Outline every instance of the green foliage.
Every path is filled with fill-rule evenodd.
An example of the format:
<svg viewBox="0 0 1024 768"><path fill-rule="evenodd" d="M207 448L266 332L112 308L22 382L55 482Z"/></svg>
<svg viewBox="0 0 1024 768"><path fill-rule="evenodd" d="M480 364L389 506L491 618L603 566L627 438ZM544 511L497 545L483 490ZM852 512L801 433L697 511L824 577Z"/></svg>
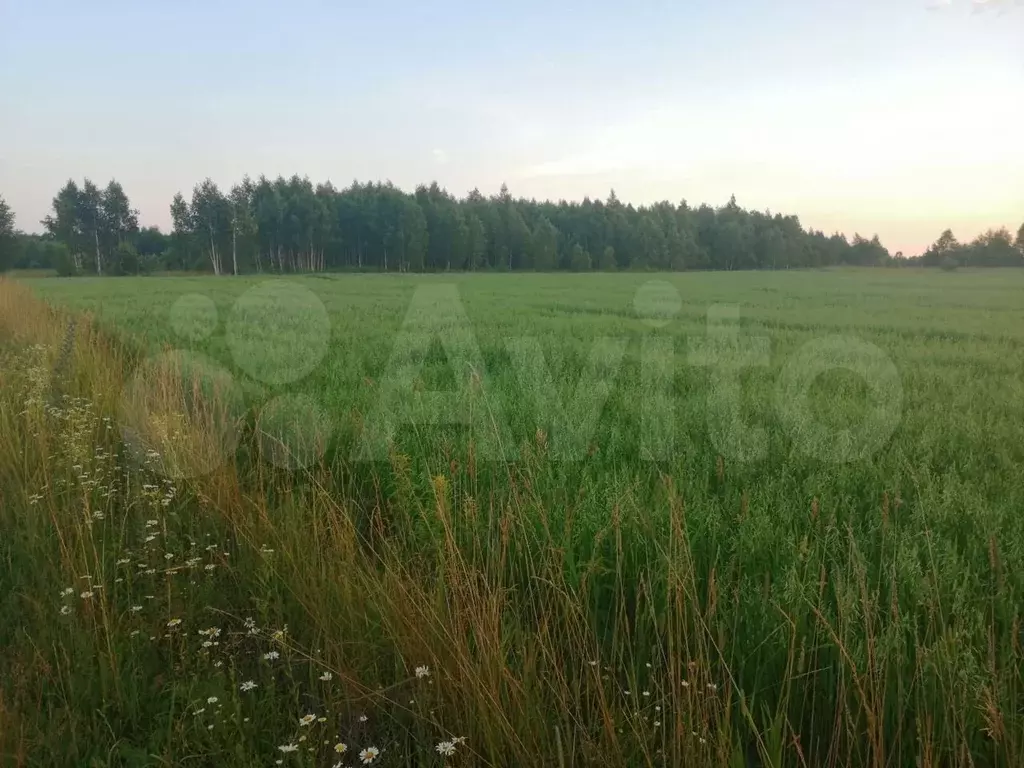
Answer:
<svg viewBox="0 0 1024 768"><path fill-rule="evenodd" d="M141 270L141 263L139 253L132 243L126 241L118 244L111 256L110 268L111 274L124 276L139 274Z"/></svg>
<svg viewBox="0 0 1024 768"><path fill-rule="evenodd" d="M591 268L591 258L589 252L585 250L582 246L577 243L572 246L570 260L570 267L573 271L580 272L589 271Z"/></svg>
<svg viewBox="0 0 1024 768"><path fill-rule="evenodd" d="M4 199L0 195L0 273L7 271L14 266L16 258L16 251L17 243L14 228L14 218L13 213Z"/></svg>
<svg viewBox="0 0 1024 768"><path fill-rule="evenodd" d="M354 183L341 190L328 183L315 186L306 178L260 178L254 182L247 176L226 195L209 178L194 187L189 201L180 192L171 200L172 234L166 237L153 227L139 232L137 217L121 185L112 180L102 192L86 178L81 187L69 180L53 200L53 213L43 221L51 238L67 245L77 272L100 274L120 242L131 241L147 264L224 273L285 273L352 270L410 271L635 270L769 270L837 266L941 266L951 259L966 267L1024 266L1024 225L1014 238L1006 229L992 230L962 246L948 229L922 256L893 258L878 238L805 229L797 217L742 209L734 196L721 208L662 202L649 206L624 206L612 191L606 201L557 202L515 199L506 185L489 199L476 190L459 199L433 182L407 194L390 183ZM575 250L577 244L591 258L589 267Z"/></svg>

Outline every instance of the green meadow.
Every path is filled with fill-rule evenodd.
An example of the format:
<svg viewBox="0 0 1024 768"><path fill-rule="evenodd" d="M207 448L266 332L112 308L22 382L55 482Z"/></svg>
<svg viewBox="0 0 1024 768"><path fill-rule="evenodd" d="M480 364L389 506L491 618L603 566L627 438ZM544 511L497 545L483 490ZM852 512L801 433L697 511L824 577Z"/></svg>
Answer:
<svg viewBox="0 0 1024 768"><path fill-rule="evenodd" d="M0 594L0 608L15 620L0 627L0 755L23 765L724 765L1013 765L1024 761L1024 275L1021 270L839 269L708 273L365 275L28 279L0 284Z"/></svg>

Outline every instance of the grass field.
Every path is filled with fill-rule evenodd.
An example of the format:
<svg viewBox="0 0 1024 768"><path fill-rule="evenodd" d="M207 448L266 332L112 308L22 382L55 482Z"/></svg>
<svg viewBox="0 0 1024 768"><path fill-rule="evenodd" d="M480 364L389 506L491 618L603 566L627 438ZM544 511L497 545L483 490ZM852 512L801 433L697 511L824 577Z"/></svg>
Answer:
<svg viewBox="0 0 1024 768"><path fill-rule="evenodd" d="M1024 762L1024 518L1024 273L1014 272L852 271L553 275L333 275L284 279L182 277L26 280L0 284L0 517L0 609L19 620L0 627L0 755L25 765L384 765L1012 765Z"/></svg>

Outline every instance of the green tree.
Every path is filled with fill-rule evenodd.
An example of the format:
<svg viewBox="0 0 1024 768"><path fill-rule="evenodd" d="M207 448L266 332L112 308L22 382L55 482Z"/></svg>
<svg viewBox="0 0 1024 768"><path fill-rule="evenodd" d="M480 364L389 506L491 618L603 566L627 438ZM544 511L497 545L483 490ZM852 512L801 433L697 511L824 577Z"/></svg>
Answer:
<svg viewBox="0 0 1024 768"><path fill-rule="evenodd" d="M549 271L554 269L556 265L558 248L558 231L547 217L542 216L535 228L532 237L532 256L533 266L536 271Z"/></svg>
<svg viewBox="0 0 1024 768"><path fill-rule="evenodd" d="M14 227L14 215L6 201L0 195L0 272L4 272L12 268L15 260L15 251L17 243Z"/></svg>
<svg viewBox="0 0 1024 768"><path fill-rule="evenodd" d="M591 267L591 256L579 243L575 243L571 250L571 270L578 272L590 271Z"/></svg>
<svg viewBox="0 0 1024 768"><path fill-rule="evenodd" d="M103 275L103 259L101 247L101 241L106 238L106 227L102 193L89 179L85 179L77 200L77 219L87 238L93 244L95 256L95 269L97 275Z"/></svg>
<svg viewBox="0 0 1024 768"><path fill-rule="evenodd" d="M598 265L598 269L602 271L613 271L617 268L617 264L615 256L614 246L608 245L603 250L600 257Z"/></svg>
<svg viewBox="0 0 1024 768"><path fill-rule="evenodd" d="M231 235L232 267L234 276L239 274L238 259L238 248L240 239L244 247L248 246L256 233L256 221L253 209L254 186L247 175L241 183L232 187L230 195L231 219Z"/></svg>
<svg viewBox="0 0 1024 768"><path fill-rule="evenodd" d="M487 241L486 231L482 221L477 214L471 211L467 217L467 269L476 270L485 265Z"/></svg>
<svg viewBox="0 0 1024 768"><path fill-rule="evenodd" d="M411 271L423 271L429 243L429 237L426 218L422 209L413 198L404 202L401 214L401 229L404 251L404 259Z"/></svg>
<svg viewBox="0 0 1024 768"><path fill-rule="evenodd" d="M108 252L114 249L119 244L135 237L138 232L138 211L131 208L130 202L121 185L115 180L111 180L103 192L100 200L102 220L103 244Z"/></svg>
<svg viewBox="0 0 1024 768"><path fill-rule="evenodd" d="M79 187L74 180L69 179L52 200L52 212L42 222L48 233L56 240L65 244L71 261L70 268L66 270L66 274L77 274L83 270L83 258L87 244L85 229L80 217L79 199L81 194Z"/></svg>
<svg viewBox="0 0 1024 768"><path fill-rule="evenodd" d="M226 199L212 180L208 178L193 188L192 200L189 208L192 230L206 252L215 275L221 275L223 271L222 257L225 241L229 239L232 217L230 202Z"/></svg>
<svg viewBox="0 0 1024 768"><path fill-rule="evenodd" d="M129 241L126 240L119 243L111 255L110 262L110 273L116 275L132 275L139 274L140 270L140 261L139 254L135 246Z"/></svg>

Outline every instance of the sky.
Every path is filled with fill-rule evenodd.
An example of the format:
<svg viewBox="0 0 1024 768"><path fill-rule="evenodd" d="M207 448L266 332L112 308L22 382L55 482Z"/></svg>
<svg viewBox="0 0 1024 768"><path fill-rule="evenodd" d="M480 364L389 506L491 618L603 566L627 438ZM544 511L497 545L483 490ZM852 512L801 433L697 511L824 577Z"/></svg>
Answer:
<svg viewBox="0 0 1024 768"><path fill-rule="evenodd" d="M0 193L14 209L18 228L37 232L57 190L67 179L120 180L145 224L170 229L170 199L208 176L226 189L246 175L299 175L344 186L354 180L388 180L405 189L433 179L459 196L474 188L493 195L505 181L514 197L563 199L606 198L612 188L622 201L640 204L664 200L723 205L733 193L743 207L798 215L805 227L878 236L892 252L920 253L948 226L963 241L991 227L1019 228L1024 217L1024 0L636 0L632 2L525 0L498 6L476 0L378 0L372 3L185 0L140 2L0 0Z"/></svg>

